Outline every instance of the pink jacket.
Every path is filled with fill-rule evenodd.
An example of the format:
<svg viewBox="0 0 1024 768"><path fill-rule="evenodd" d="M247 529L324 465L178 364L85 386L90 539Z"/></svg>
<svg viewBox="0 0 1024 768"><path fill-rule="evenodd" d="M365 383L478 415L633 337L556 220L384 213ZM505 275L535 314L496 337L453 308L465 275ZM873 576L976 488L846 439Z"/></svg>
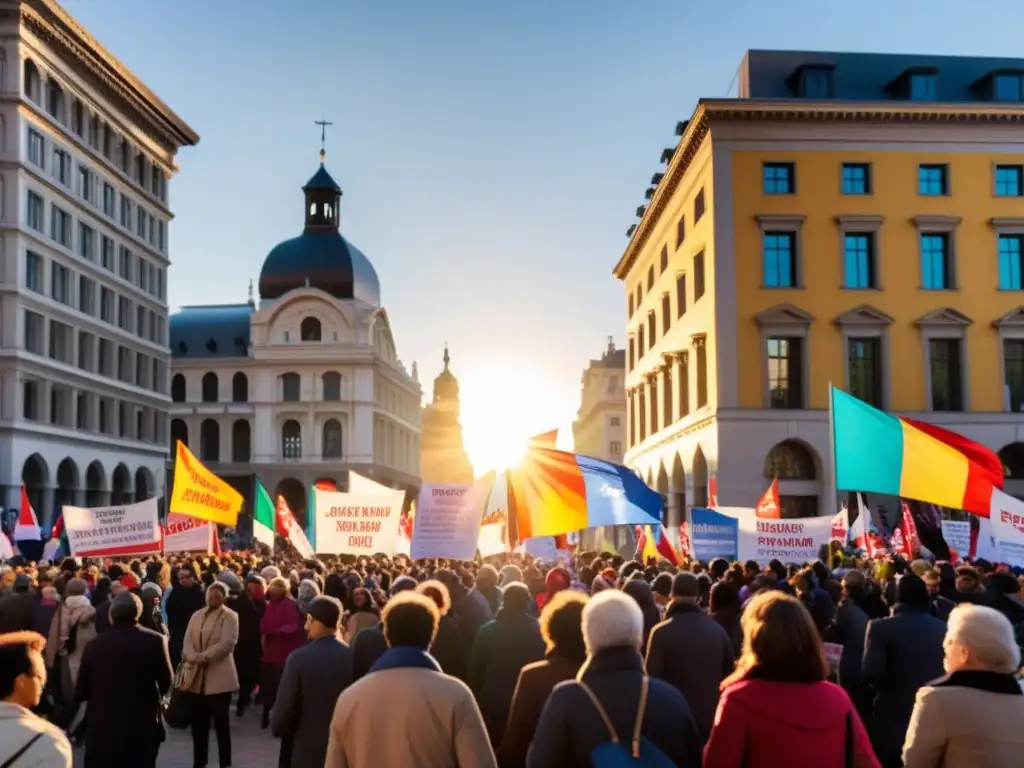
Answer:
<svg viewBox="0 0 1024 768"><path fill-rule="evenodd" d="M283 600L276 602L268 599L260 625L260 631L263 638L262 662L283 667L290 653L305 644L303 621L301 612L294 600L286 596Z"/></svg>
<svg viewBox="0 0 1024 768"><path fill-rule="evenodd" d="M808 683L779 682L762 679L748 679L729 686L721 695L712 732L704 751L704 768L774 768L783 764L789 768L844 768L847 714L852 713L854 764L861 768L879 768L866 731L846 692L838 686L828 682Z"/></svg>

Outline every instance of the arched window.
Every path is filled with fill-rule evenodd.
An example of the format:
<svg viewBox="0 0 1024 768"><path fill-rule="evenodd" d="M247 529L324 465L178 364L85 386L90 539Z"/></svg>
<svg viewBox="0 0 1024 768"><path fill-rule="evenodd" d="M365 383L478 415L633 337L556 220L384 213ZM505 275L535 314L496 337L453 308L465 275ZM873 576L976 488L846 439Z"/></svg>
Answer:
<svg viewBox="0 0 1024 768"><path fill-rule="evenodd" d="M172 419L170 427L170 445L172 457L175 455L176 447L178 441L182 442L187 448L189 444L189 433L187 425L185 421L181 419Z"/></svg>
<svg viewBox="0 0 1024 768"><path fill-rule="evenodd" d="M243 403L248 402L248 380L246 374L242 372L236 372L233 377L232 382L232 401L238 403Z"/></svg>
<svg viewBox="0 0 1024 768"><path fill-rule="evenodd" d="M171 393L172 401L181 403L186 401L186 380L183 374L179 373L174 375L171 384Z"/></svg>
<svg viewBox="0 0 1024 768"><path fill-rule="evenodd" d="M219 381L216 373L212 372L208 372L203 376L201 385L202 393L202 401L213 403L218 402L219 396Z"/></svg>
<svg viewBox="0 0 1024 768"><path fill-rule="evenodd" d="M794 440L784 440L773 447L766 456L763 471L763 477L769 481L776 477L782 480L788 479L797 480L816 480L816 470L814 458L804 445Z"/></svg>
<svg viewBox="0 0 1024 768"><path fill-rule="evenodd" d="M338 420L334 419L330 419L323 425L323 443L322 450L324 459L342 459L342 429Z"/></svg>
<svg viewBox="0 0 1024 768"><path fill-rule="evenodd" d="M218 422L212 419L206 419L201 423L200 432L200 460L205 461L220 462L220 441L219 426Z"/></svg>
<svg viewBox="0 0 1024 768"><path fill-rule="evenodd" d="M317 342L321 341L322 330L320 321L315 317L310 316L303 319L300 328L300 333L301 341L306 342Z"/></svg>
<svg viewBox="0 0 1024 768"><path fill-rule="evenodd" d="M60 122L64 122L64 108L65 100L64 91L56 80L51 77L47 82L47 93L46 108L49 113Z"/></svg>
<svg viewBox="0 0 1024 768"><path fill-rule="evenodd" d="M282 400L285 402L298 402L300 399L300 388L301 380L299 374L294 372L290 372L282 375L281 379L282 387Z"/></svg>
<svg viewBox="0 0 1024 768"><path fill-rule="evenodd" d="M341 401L341 374L331 371L322 375L323 397L324 401Z"/></svg>
<svg viewBox="0 0 1024 768"><path fill-rule="evenodd" d="M236 463L248 463L251 459L251 428L248 421L244 419L237 419L232 426L232 461Z"/></svg>
<svg viewBox="0 0 1024 768"><path fill-rule="evenodd" d="M32 60L26 58L24 65L23 85L26 96L36 103L40 103L41 85L41 80L39 72L36 66Z"/></svg>
<svg viewBox="0 0 1024 768"><path fill-rule="evenodd" d="M289 460L302 459L302 447L301 428L298 422L294 420L289 420L282 426L282 457Z"/></svg>

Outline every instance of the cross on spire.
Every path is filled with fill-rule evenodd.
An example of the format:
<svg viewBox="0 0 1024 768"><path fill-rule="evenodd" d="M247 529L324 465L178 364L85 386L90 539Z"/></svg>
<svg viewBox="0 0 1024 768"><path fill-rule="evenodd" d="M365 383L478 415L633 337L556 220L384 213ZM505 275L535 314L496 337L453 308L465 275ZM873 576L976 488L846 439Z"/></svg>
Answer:
<svg viewBox="0 0 1024 768"><path fill-rule="evenodd" d="M323 165L326 155L325 145L326 137L326 127L333 126L333 122L322 119L320 120L314 121L315 125L321 126L321 147L320 154L321 162Z"/></svg>

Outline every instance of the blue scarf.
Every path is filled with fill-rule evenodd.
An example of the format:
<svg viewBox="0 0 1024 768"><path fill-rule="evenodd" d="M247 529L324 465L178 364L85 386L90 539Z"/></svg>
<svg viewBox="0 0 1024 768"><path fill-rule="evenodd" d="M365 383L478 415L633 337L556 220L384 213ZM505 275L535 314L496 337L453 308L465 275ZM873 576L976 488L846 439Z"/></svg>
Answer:
<svg viewBox="0 0 1024 768"><path fill-rule="evenodd" d="M441 668L433 657L426 651L410 646L396 646L387 651L371 666L370 673L391 669L404 668L421 668L441 672Z"/></svg>

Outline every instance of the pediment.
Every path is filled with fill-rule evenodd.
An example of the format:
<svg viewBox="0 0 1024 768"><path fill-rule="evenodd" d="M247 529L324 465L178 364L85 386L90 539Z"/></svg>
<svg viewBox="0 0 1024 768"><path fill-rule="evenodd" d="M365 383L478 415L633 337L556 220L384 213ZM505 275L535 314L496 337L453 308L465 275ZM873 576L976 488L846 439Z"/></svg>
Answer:
<svg viewBox="0 0 1024 768"><path fill-rule="evenodd" d="M963 327L971 325L974 321L970 318L962 313L952 308L947 307L934 310L920 317L916 322L917 325L923 327L933 326L946 327L952 326Z"/></svg>
<svg viewBox="0 0 1024 768"><path fill-rule="evenodd" d="M1003 315L992 322L993 326L999 328L1024 328L1024 306L1020 306Z"/></svg>
<svg viewBox="0 0 1024 768"><path fill-rule="evenodd" d="M889 326L894 322L894 318L882 311L867 304L863 304L846 311L834 318L833 323L839 326Z"/></svg>
<svg viewBox="0 0 1024 768"><path fill-rule="evenodd" d="M791 304L781 304L763 310L754 316L756 321L761 327L768 326L793 325L806 326L815 321L815 317L809 313Z"/></svg>

